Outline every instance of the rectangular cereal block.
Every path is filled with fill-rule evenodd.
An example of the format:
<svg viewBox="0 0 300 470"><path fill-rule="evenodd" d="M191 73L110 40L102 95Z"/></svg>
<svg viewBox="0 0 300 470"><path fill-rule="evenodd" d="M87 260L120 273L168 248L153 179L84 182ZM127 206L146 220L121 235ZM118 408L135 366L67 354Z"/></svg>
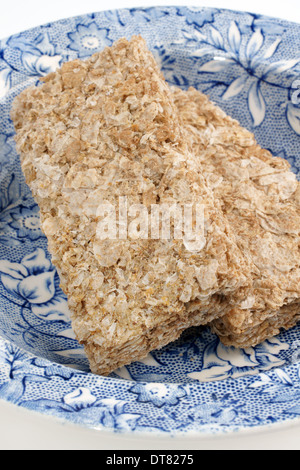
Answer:
<svg viewBox="0 0 300 470"><path fill-rule="evenodd" d="M190 326L205 324L225 313L226 306L221 297L237 291L250 280L247 262L236 244L234 234L199 169L195 157L189 150L188 135L182 127L172 95L143 39L134 36L131 41L121 38L110 47L84 61L78 60L64 64L61 69L43 79L43 84L26 90L13 102L12 117L16 131L16 142L26 180L40 209L42 229L47 236L52 260L60 276L61 286L67 296L74 330L78 339L84 346L93 372L105 375L119 367L144 357L153 349L160 348L179 337L182 331ZM142 205L148 210L155 204L201 205L204 209L205 221L205 243L201 248L191 251L185 242L172 236L166 239L128 237L120 223L121 236L102 238L99 228L100 205L118 207L121 198L126 198L127 206Z"/></svg>
<svg viewBox="0 0 300 470"><path fill-rule="evenodd" d="M237 121L228 116L202 93L192 88L186 92L174 87L173 94L182 121L189 134L190 150L194 153L203 172L215 196L221 203L222 208L236 236L237 243L250 265L253 284L248 288L242 288L243 296L236 297L237 293L230 294L228 300L233 307L221 318L215 319L212 323L212 328L226 345L241 347L253 346L278 333L280 329L293 326L299 319L298 307L300 292L300 186L287 161L281 158L273 157L270 152L260 147L255 140L254 135L239 125Z"/></svg>

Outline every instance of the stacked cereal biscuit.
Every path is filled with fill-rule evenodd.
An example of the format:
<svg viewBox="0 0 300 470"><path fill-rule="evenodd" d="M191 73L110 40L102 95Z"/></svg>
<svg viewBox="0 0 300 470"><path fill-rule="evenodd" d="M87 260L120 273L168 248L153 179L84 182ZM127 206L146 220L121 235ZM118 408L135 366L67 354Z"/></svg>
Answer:
<svg viewBox="0 0 300 470"><path fill-rule="evenodd" d="M84 346L93 372L106 375L118 367L145 357L153 349L160 348L179 337L182 331L190 326L211 324L226 344L244 345L254 344L275 333L282 326L289 326L298 318L295 307L299 294L299 187L285 161L273 158L255 144L253 136L227 117L194 89L186 93L168 87L143 39L134 36L130 41L122 39L85 61L78 60L64 64L61 69L45 78L40 86L27 89L13 102L12 117L16 130L16 140L25 177L40 208L42 228L48 239L53 262L59 272L62 288L67 295L74 330L78 339ZM149 208L156 204L200 205L204 211L204 243L192 249L184 238L119 237L103 238L99 232L99 205L117 206L121 197L128 204Z"/></svg>
<svg viewBox="0 0 300 470"><path fill-rule="evenodd" d="M182 120L190 136L191 147L207 180L212 182L214 194L221 203L223 212L236 236L237 244L250 263L253 283L250 289L244 289L244 300L230 299L234 307L223 316L213 321L211 327L219 336L224 344L239 347L253 346L279 333L281 328L289 328L295 325L300 318L300 186L287 161L281 158L275 158L266 150L261 148L255 140L254 136L212 103L205 95L194 89L184 92L174 88L174 98Z"/></svg>

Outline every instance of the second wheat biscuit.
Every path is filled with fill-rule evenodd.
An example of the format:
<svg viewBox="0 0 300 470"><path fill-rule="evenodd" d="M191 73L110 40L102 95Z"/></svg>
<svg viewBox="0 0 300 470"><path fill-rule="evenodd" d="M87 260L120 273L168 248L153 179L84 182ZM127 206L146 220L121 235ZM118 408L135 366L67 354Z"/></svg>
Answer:
<svg viewBox="0 0 300 470"><path fill-rule="evenodd" d="M194 89L183 91L174 87L174 98L182 120L190 136L191 149L196 156L200 167L206 176L215 195L221 202L222 208L237 238L237 242L251 268L253 285L250 289L242 289L244 299L236 297L236 293L229 295L228 300L234 306L221 318L216 319L212 324L212 328L225 344L240 347L252 346L278 333L280 329L292 326L300 319L297 310L300 294L300 187L286 160L272 156L270 152L260 147L255 140L254 136L212 103L205 95Z"/></svg>

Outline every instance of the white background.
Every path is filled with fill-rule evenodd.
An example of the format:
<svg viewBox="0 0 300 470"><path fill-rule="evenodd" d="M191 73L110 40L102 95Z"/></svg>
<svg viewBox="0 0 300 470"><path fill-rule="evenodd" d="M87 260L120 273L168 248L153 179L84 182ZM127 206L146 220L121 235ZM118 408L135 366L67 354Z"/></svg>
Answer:
<svg viewBox="0 0 300 470"><path fill-rule="evenodd" d="M257 432L224 437L210 438L193 438L178 440L170 440L140 437L121 437L58 422L54 419L26 411L0 401L0 448L4 450L27 449L148 449L156 450L161 449L281 449L287 450L292 449L300 450L300 426L277 428L263 433ZM299 0L213 0L209 1L189 0L136 1L130 0L110 0L106 2L99 0L85 0L81 1L73 0L2 0L0 15L0 39L29 28L63 18L108 9L127 7L165 5L209 6L254 12L282 18L300 23L300 11Z"/></svg>
<svg viewBox="0 0 300 470"><path fill-rule="evenodd" d="M146 0L142 1L132 0L108 0L107 2L102 0L33 0L2 0L0 14L0 37L2 38L22 31L29 28L55 20L72 16L108 9L139 6L172 5L208 6L248 11L284 18L293 21L300 22L300 9L299 0L190 0L159 0Z"/></svg>

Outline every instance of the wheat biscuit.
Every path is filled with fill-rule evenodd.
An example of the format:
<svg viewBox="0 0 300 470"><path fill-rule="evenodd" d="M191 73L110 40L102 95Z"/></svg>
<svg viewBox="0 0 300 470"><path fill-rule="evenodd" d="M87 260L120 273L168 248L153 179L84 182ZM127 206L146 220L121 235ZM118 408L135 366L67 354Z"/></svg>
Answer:
<svg viewBox="0 0 300 470"><path fill-rule="evenodd" d="M225 344L240 347L255 345L297 321L297 304L300 294L300 186L287 161L281 158L273 157L271 153L258 145L253 134L241 127L237 121L228 116L202 93L192 88L185 92L177 88L173 88L174 98L181 118L190 136L191 150L195 155L215 195L221 203L222 208L236 236L237 242L251 268L253 283L252 287L243 289L244 299L235 293L229 296L228 301L235 306L222 317L215 320L212 324L212 328Z"/></svg>
<svg viewBox="0 0 300 470"><path fill-rule="evenodd" d="M225 304L220 296L234 292L249 281L247 264L235 242L235 236L199 169L196 160L188 149L188 135L182 127L171 93L143 39L135 36L131 41L122 39L85 61L77 60L64 64L61 69L43 79L43 85L25 90L15 101L11 112L16 131L16 140L25 177L40 208L42 228L48 239L52 261L58 270L62 288L67 295L74 330L79 341L84 345L93 373L106 374L123 365L142 358L150 351L178 338L183 329L196 324L205 324L225 312ZM172 238L163 240L159 239L121 238L103 240L99 235L99 204L118 206L121 197L126 197L128 206L141 203L148 208L157 203L202 204L205 212L205 244L202 250L191 251L183 240Z"/></svg>

